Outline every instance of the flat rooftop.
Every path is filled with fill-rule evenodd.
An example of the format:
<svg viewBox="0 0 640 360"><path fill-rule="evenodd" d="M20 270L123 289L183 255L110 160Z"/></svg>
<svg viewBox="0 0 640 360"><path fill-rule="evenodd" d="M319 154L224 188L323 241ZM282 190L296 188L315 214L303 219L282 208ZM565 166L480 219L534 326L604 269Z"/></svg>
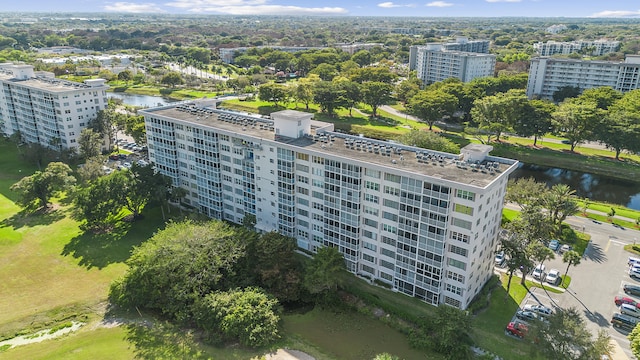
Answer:
<svg viewBox="0 0 640 360"><path fill-rule="evenodd" d="M510 173L517 164L517 160L487 156L482 162L472 162L464 161L461 154L453 154L413 147L393 142L372 139L325 130L323 126L317 127L325 123L314 121L311 128L311 134L296 139L278 136L274 132L272 120L256 115L204 107L197 107L190 103L183 103L179 105L172 104L167 106L143 110L142 113L170 118L194 124L202 125L260 139L275 141L329 155L351 159L428 176L484 188L504 173Z"/></svg>
<svg viewBox="0 0 640 360"><path fill-rule="evenodd" d="M55 78L39 77L31 78L23 80L15 78L13 74L0 71L0 81L11 82L24 86L53 92L66 92L72 90L84 89L89 90L107 89L109 85L97 86L93 87L83 83L79 83Z"/></svg>

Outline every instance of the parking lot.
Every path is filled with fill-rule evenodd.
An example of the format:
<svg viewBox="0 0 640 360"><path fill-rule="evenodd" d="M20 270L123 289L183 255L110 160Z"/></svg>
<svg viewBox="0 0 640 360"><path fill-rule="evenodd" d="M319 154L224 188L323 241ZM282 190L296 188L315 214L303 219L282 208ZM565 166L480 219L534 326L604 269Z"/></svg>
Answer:
<svg viewBox="0 0 640 360"><path fill-rule="evenodd" d="M530 304L539 304L552 308L558 307L563 308L574 307L583 313L588 327L594 335L601 329L606 329L614 340L621 346L628 358L633 359L626 336L628 332L612 327L610 322L613 314L620 311L614 303L614 296L619 295L628 296L640 302L640 297L625 295L622 289L624 284L633 284L640 285L640 281L630 278L628 274L629 268L627 264L628 258L633 255L623 250L623 246L640 240L640 231L619 228L607 223L596 223L584 218L571 217L567 222L580 231L584 230L593 237L579 265L570 267L568 275L572 278L571 283L566 292L562 294L549 293L539 288L532 288L531 293L523 300L521 307ZM556 259L545 262L546 270L558 269L563 275L568 264L563 263L561 254L556 254Z"/></svg>

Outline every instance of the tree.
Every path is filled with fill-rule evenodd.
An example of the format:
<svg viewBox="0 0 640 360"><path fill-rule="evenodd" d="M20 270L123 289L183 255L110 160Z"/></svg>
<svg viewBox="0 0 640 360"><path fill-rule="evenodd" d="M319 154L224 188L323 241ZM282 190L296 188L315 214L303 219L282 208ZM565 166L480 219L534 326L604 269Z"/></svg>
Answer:
<svg viewBox="0 0 640 360"><path fill-rule="evenodd" d="M305 269L304 284L305 288L321 302L329 300L335 295L342 280L342 274L345 269L345 264L343 256L335 247L323 247L319 249Z"/></svg>
<svg viewBox="0 0 640 360"><path fill-rule="evenodd" d="M82 167L78 168L78 174L80 179L83 183L87 183L96 179L106 174L103 168L105 160L103 156L95 156L97 157L88 158Z"/></svg>
<svg viewBox="0 0 640 360"><path fill-rule="evenodd" d="M496 141L500 141L500 134L511 129L513 125L514 119L522 115L527 101L525 93L521 90L510 90L507 92L485 97L475 101L471 111L471 115L474 121L479 124L480 129L488 133L487 143L491 141L491 135L495 135Z"/></svg>
<svg viewBox="0 0 640 360"><path fill-rule="evenodd" d="M558 235L561 231L561 226L563 221L569 216L576 214L579 210L579 206L575 195L575 191L565 184L556 184L548 191L541 196L541 204L547 211L547 216L551 225L552 223Z"/></svg>
<svg viewBox="0 0 640 360"><path fill-rule="evenodd" d="M146 128L144 122L144 116L140 115L129 115L124 118L124 129L126 134L132 137L137 144L146 144Z"/></svg>
<svg viewBox="0 0 640 360"><path fill-rule="evenodd" d="M566 277L568 273L569 268L571 265L576 266L580 264L581 258L580 254L577 251L571 250L567 251L563 254L562 262L567 263L567 266L564 277Z"/></svg>
<svg viewBox="0 0 640 360"><path fill-rule="evenodd" d="M501 249L505 253L507 273L508 275L508 281L505 296L505 301L509 296L510 287L513 276L516 270L530 268L532 265L524 250L526 247L526 238L519 233L514 233L503 237L500 239ZM524 277L525 271L523 271L523 279Z"/></svg>
<svg viewBox="0 0 640 360"><path fill-rule="evenodd" d="M369 81L362 84L362 101L368 105L372 106L372 113L373 117L377 117L377 110L380 105L387 104L391 99L391 94L393 90L393 86L389 84L383 82L375 81Z"/></svg>
<svg viewBox="0 0 640 360"><path fill-rule="evenodd" d="M541 195L547 191L545 184L541 182L536 182L534 178L528 177L530 178L521 178L509 181L507 185L507 192L505 198L505 202L515 202L521 209L525 209L528 206L536 205L541 203Z"/></svg>
<svg viewBox="0 0 640 360"><path fill-rule="evenodd" d="M397 79L397 75L391 71L389 67L385 66L370 66L358 69L357 69L352 76L350 80L363 84L366 82L382 82L387 84L391 84Z"/></svg>
<svg viewBox="0 0 640 360"><path fill-rule="evenodd" d="M274 296L282 302L294 302L299 300L301 291L302 280L300 276L301 272L301 267L295 255L297 248L296 239L284 236L275 232L269 232L261 235L253 246L255 251L252 260L251 268L255 273L258 285Z"/></svg>
<svg viewBox="0 0 640 360"><path fill-rule="evenodd" d="M123 81L126 83L127 83L133 79L133 74L130 70L126 69L120 72L119 72L117 76L118 80Z"/></svg>
<svg viewBox="0 0 640 360"><path fill-rule="evenodd" d="M53 162L48 164L44 171L36 171L33 175L27 176L11 186L11 190L19 194L17 203L29 211L39 208L47 208L50 198L60 192L67 190L75 183L76 179L71 175L72 171L68 165L60 162Z"/></svg>
<svg viewBox="0 0 640 360"><path fill-rule="evenodd" d="M605 86L606 87L601 87L586 89L577 97L583 101L590 101L595 102L598 109L607 110L614 104L623 97L622 93L613 89L613 88Z"/></svg>
<svg viewBox="0 0 640 360"><path fill-rule="evenodd" d="M403 103L407 103L407 101L416 95L420 91L420 87L415 81L409 80L403 80L395 86L395 95L398 101L400 101Z"/></svg>
<svg viewBox="0 0 640 360"><path fill-rule="evenodd" d="M314 82L321 80L317 77L309 77L305 78L299 79L297 84L293 88L293 97L296 101L301 102L305 105L305 109L309 111L309 105L313 100L313 92Z"/></svg>
<svg viewBox="0 0 640 360"><path fill-rule="evenodd" d="M402 143L411 146L456 154L460 152L459 146L446 138L435 133L414 129L409 132L405 133L396 140Z"/></svg>
<svg viewBox="0 0 640 360"><path fill-rule="evenodd" d="M409 114L416 116L426 122L429 126L429 130L431 130L434 123L441 120L446 116L452 116L458 106L458 99L454 96L448 93L441 91L432 91L426 90L418 92L418 93L408 101L407 105Z"/></svg>
<svg viewBox="0 0 640 360"><path fill-rule="evenodd" d="M600 359L603 354L608 353L611 348L610 343L610 337L605 330L601 330L595 340L587 328L584 320L578 311L574 308L567 309L559 310L546 317L546 321L538 321L530 332L528 338L535 342L534 349L546 359L555 359L596 360Z"/></svg>
<svg viewBox="0 0 640 360"><path fill-rule="evenodd" d="M127 261L128 269L123 278L112 283L109 296L112 302L118 305L131 308L137 307L160 312L173 319L184 320L190 318L193 304L199 299L212 292L237 287L239 275L235 273L234 267L246 254L247 243L253 241L251 233L241 228L235 228L220 221L209 221L204 223L186 222L169 223L166 228L158 232L150 239L134 249L131 256Z"/></svg>
<svg viewBox="0 0 640 360"><path fill-rule="evenodd" d="M321 80L325 81L329 81L334 80L332 79L338 75L338 73L337 69L334 65L330 64L324 63L319 65L311 71L310 70L310 74L313 74L318 76Z"/></svg>
<svg viewBox="0 0 640 360"><path fill-rule="evenodd" d="M445 356L446 359L455 360L473 359L473 354L470 347L472 341L470 336L472 327L472 317L465 312L453 307L446 305L439 305L436 310L435 315L419 320L418 327L410 332L409 339L412 345L419 348L431 349Z"/></svg>
<svg viewBox="0 0 640 360"><path fill-rule="evenodd" d="M182 76L179 72L171 71L162 76L160 82L163 84L173 87L180 85L184 83Z"/></svg>
<svg viewBox="0 0 640 360"><path fill-rule="evenodd" d="M581 102L577 99L570 99L563 102L552 115L555 122L555 127L560 135L568 139L570 142L572 153L578 144L583 142L592 138L593 132L599 122L604 116L604 111L596 107L596 103L591 101Z"/></svg>
<svg viewBox="0 0 640 360"><path fill-rule="evenodd" d="M552 118L551 114L555 111L555 105L549 101L539 100L530 100L525 105L521 116L516 118L513 126L514 130L519 136L528 137L534 136L534 146L536 146L538 138L543 136L552 130Z"/></svg>
<svg viewBox="0 0 640 360"><path fill-rule="evenodd" d="M352 55L351 60L358 64L360 67L364 67L370 65L372 61L371 53L367 50L360 50L358 51Z"/></svg>
<svg viewBox="0 0 640 360"><path fill-rule="evenodd" d="M115 195L121 193L116 180L116 174L111 175L100 177L94 180L87 186L77 189L74 195L74 210L76 219L86 222L80 226L85 230L92 230L95 232L104 232L110 229L122 208L121 198Z"/></svg>
<svg viewBox="0 0 640 360"><path fill-rule="evenodd" d="M272 83L268 83L262 85L258 87L258 95L261 101L269 101L273 102L275 107L277 107L279 103L286 100L287 96L287 91L285 86L281 84Z"/></svg>
<svg viewBox="0 0 640 360"><path fill-rule="evenodd" d="M629 333L628 338L630 341L630 347L632 352L634 356L639 357L640 357L640 326L636 325L633 330Z"/></svg>
<svg viewBox="0 0 640 360"><path fill-rule="evenodd" d="M133 220L139 218L141 211L151 199L153 195L160 193L164 193L168 190L162 174L155 172L151 166L140 166L134 163L129 171L121 171L113 174L116 188L120 190L112 195L117 195L121 200L122 205L132 213Z"/></svg>
<svg viewBox="0 0 640 360"><path fill-rule="evenodd" d="M315 83L313 89L313 96L314 102L320 106L322 112L324 112L331 116L333 116L336 109L342 108L346 107L347 103L345 100L345 95L343 90L339 88L338 84L330 81L320 81Z"/></svg>
<svg viewBox="0 0 640 360"><path fill-rule="evenodd" d="M280 320L278 301L272 298L257 288L248 288L243 290L239 289L222 292L213 292L208 294L194 306L194 312L197 324L206 331L213 333L220 333L230 339L237 339L242 345L252 347L261 347L271 344L280 337L278 324Z"/></svg>
<svg viewBox="0 0 640 360"><path fill-rule="evenodd" d="M101 134L95 132L89 128L83 128L78 139L78 143L79 155L85 160L96 157L101 154L102 140Z"/></svg>
<svg viewBox="0 0 640 360"><path fill-rule="evenodd" d="M609 107L609 110L601 126L596 129L596 138L615 150L615 158L618 159L622 150L626 149L632 152L636 152L640 151L640 144L637 140L640 136L640 90L635 90L625 94L622 98Z"/></svg>
<svg viewBox="0 0 640 360"><path fill-rule="evenodd" d="M569 86L564 86L560 88L556 91L554 93L552 96L554 102L559 103L563 102L565 99L572 98L576 98L579 94L580 96L581 91L579 87L568 85Z"/></svg>
<svg viewBox="0 0 640 360"><path fill-rule="evenodd" d="M362 89L359 83L344 79L346 80L337 82L338 88L342 91L345 104L345 106L349 108L349 116L351 116L353 107L361 101L362 97Z"/></svg>

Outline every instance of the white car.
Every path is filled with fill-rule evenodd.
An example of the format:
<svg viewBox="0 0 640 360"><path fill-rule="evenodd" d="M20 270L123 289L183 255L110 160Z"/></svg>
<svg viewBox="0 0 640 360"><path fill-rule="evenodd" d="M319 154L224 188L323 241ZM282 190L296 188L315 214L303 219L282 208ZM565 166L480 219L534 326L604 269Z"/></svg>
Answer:
<svg viewBox="0 0 640 360"><path fill-rule="evenodd" d="M545 279L546 282L552 285L557 285L560 279L560 274L559 270L555 269L551 269L548 273Z"/></svg>
<svg viewBox="0 0 640 360"><path fill-rule="evenodd" d="M540 305L532 304L528 304L523 307L524 312L525 311L530 311L535 312L541 315L546 316L553 314L553 310L547 307Z"/></svg>
<svg viewBox="0 0 640 360"><path fill-rule="evenodd" d="M505 260L505 256L504 251L500 251L502 252L497 253L495 257L495 265L499 266L503 264Z"/></svg>
<svg viewBox="0 0 640 360"><path fill-rule="evenodd" d="M532 273L532 276L536 279L540 279L540 280L544 279L545 275L545 268L546 268L544 264L538 264L534 269Z"/></svg>
<svg viewBox="0 0 640 360"><path fill-rule="evenodd" d="M629 270L629 276L632 278L639 279L640 281L640 267L631 267Z"/></svg>

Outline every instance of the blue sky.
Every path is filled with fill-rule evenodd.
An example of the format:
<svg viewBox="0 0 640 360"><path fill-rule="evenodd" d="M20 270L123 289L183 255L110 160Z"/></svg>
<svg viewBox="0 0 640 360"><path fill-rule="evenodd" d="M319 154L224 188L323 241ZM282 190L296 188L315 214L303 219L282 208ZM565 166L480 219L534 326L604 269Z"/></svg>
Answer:
<svg viewBox="0 0 640 360"><path fill-rule="evenodd" d="M190 13L197 14L268 15L324 15L347 16L427 16L431 17L454 16L489 17L512 16L545 17L627 17L640 18L640 3L636 0L449 0L401 0L397 1L347 0L170 0L129 0L125 1L91 0L53 1L49 0L28 0L24 2L14 1L3 3L1 11L36 12L106 12L147 13Z"/></svg>

